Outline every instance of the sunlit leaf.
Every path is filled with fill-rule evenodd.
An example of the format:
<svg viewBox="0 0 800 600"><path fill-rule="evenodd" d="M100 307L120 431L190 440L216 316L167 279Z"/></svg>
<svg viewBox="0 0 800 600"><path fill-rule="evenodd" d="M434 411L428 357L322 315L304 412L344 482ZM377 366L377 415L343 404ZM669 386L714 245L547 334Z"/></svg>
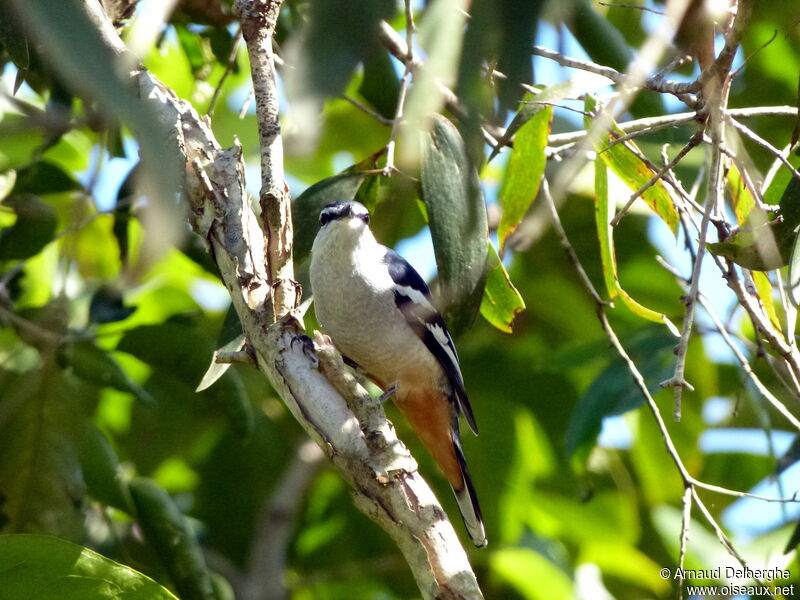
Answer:
<svg viewBox="0 0 800 600"><path fill-rule="evenodd" d="M148 577L128 567L115 562L91 550L54 537L42 535L2 535L0 539L0 565L6 565L0 571L0 587L3 591L3 599L10 600L56 597L64 600L178 600L173 594Z"/></svg>
<svg viewBox="0 0 800 600"><path fill-rule="evenodd" d="M764 194L765 203L779 206L778 218L772 220L762 211L751 211L745 227L735 231L733 235L720 242L708 244L708 249L713 253L726 258L746 268L756 271L773 270L789 264L797 238L797 228L800 223L800 181L781 163ZM797 168L800 163L800 157L792 155L789 162ZM790 281L794 282L794 269L790 268ZM793 284L790 289L793 299L795 292Z"/></svg>
<svg viewBox="0 0 800 600"><path fill-rule="evenodd" d="M487 321L500 330L509 333L513 333L513 322L518 314L525 309L525 303L519 291L515 288L493 245L489 244L489 252L487 276L483 296L480 307L481 314Z"/></svg>
<svg viewBox="0 0 800 600"><path fill-rule="evenodd" d="M552 118L552 107L546 106L521 127L514 138L514 149L509 159L505 177L499 195L503 210L498 228L498 236L500 244L500 253L502 254L508 237L518 226L537 194L546 163L545 148ZM526 99L530 101L530 95L526 95Z"/></svg>
<svg viewBox="0 0 800 600"><path fill-rule="evenodd" d="M233 305L228 308L217 342L218 347L211 360L211 364L198 385L196 391L203 391L215 383L230 367L232 363L220 363L216 361L216 356L218 352L233 352L240 351L243 347L245 342L245 338L240 321Z"/></svg>
<svg viewBox="0 0 800 600"><path fill-rule="evenodd" d="M745 224L752 210L756 205L755 200L746 185L744 179L735 164L732 161L728 166L725 175L726 186L729 192L731 204L735 214L737 222L740 226Z"/></svg>
<svg viewBox="0 0 800 600"><path fill-rule="evenodd" d="M477 172L471 166L459 132L446 118L437 115L432 130L423 143L423 157L421 177L422 196L426 206L439 274L438 301L451 330L456 335L471 325L480 306L486 276L488 235L486 210Z"/></svg>
<svg viewBox="0 0 800 600"><path fill-rule="evenodd" d="M625 306L632 312L638 316L649 321L663 323L673 335L678 336L679 332L670 319L664 314L644 306L631 297L629 293L623 289L619 280L613 237L613 229L610 223L613 213L613 206L610 202L608 192L608 177L606 164L598 159L595 163L595 216L600 248L600 255L604 278L610 299L620 298Z"/></svg>
<svg viewBox="0 0 800 600"><path fill-rule="evenodd" d="M629 140L623 143L614 143L616 139L625 135L616 123L609 116L608 131L597 131L592 136L592 142L598 155L598 159L605 163L629 188L632 193L643 187L656 173L639 158L640 152L633 141ZM676 233L680 221L669 190L660 178L641 195L641 199ZM598 107L597 102L590 94L585 97L586 112L594 115ZM586 130L591 131L596 119L586 116L585 121Z"/></svg>
<svg viewBox="0 0 800 600"><path fill-rule="evenodd" d="M539 553L529 548L520 547L503 549L492 552L489 558L491 572L503 583L511 588L523 598L533 600L566 600L573 597L573 588L571 579L555 564Z"/></svg>

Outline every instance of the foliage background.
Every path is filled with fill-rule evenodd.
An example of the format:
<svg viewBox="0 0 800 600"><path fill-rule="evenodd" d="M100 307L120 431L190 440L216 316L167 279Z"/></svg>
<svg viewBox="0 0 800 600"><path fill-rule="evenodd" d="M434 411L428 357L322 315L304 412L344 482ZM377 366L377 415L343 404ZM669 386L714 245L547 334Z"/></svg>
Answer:
<svg viewBox="0 0 800 600"><path fill-rule="evenodd" d="M200 243L189 235L152 259L160 232L144 226L131 177L139 148L130 131L50 70L4 10L2 119L0 127L0 411L0 532L50 534L87 547L146 574L184 598L240 595L262 566L252 562L255 543L273 543L285 552L286 596L293 598L412 598L418 593L397 549L383 533L353 507L345 484L308 449L304 434L255 369L235 365L210 390L195 392L213 352L225 339L226 293ZM598 323L594 305L565 259L549 218L537 200L509 247L504 263L526 306L507 335L480 318L456 340L481 435L463 440L484 511L491 546L470 555L486 598L633 598L674 596L677 585L659 574L678 565L684 486L641 395ZM284 78L286 165L294 195L385 148L392 128L344 99L345 95L391 119L403 69L368 33L371 22L384 17L402 34L406 20L393 1L359 7L359 2L287 1L278 26L278 41L295 74ZM535 40L622 70L659 18L630 8L584 3L473 1L469 25L424 58L445 57L458 75L452 86L466 104L501 126L510 120L522 95L518 82L552 85L572 74L529 58ZM797 432L769 408L701 317L690 345L682 421L667 424L677 452L697 480L744 492L768 483L796 459L796 451L779 461ZM143 2L123 36L146 43L138 48L146 67L204 114L213 101L212 128L222 145L240 139L248 162L248 181L258 182L258 135L249 95L247 58L228 4L180 2L162 27ZM753 55L732 85L730 106L797 105L799 9L790 3L758 3L742 41L742 55ZM626 216L615 235L619 277L632 297L680 323L685 308L676 279L653 260L662 251L688 274L687 259L656 215L641 210ZM712 517L720 521L749 567L788 567L797 583L796 553L783 554L799 512L793 504L773 504L700 490ZM432 259L421 252L424 223L415 188L399 175L359 191L376 208L373 222L381 240L420 256L419 270L431 272ZM662 325L647 322L618 304L606 312L668 419L673 395L657 386L673 373L676 338ZM578 256L598 288L604 282L594 212L592 170L582 172L559 202L559 213ZM717 538L707 519L694 510L684 566L703 569L738 564ZM451 516L458 512L446 484L400 416L390 408L390 416ZM496 197L509 173L508 149L493 162L478 161L491 216L503 209ZM743 340L754 340L752 326L712 274L705 289ZM696 130L692 124L656 132L636 142L655 161L664 143L673 155ZM748 125L779 149L790 143L792 119L762 117ZM619 121L687 109L646 92ZM741 342L769 387L796 413L797 396L782 388L753 345ZM740 150L760 181L775 156L746 140ZM676 169L687 189L701 175L705 149L697 148ZM550 129L555 133L583 129L582 117L556 107ZM442 1L413 6L422 42ZM474 156L487 153L472 123L452 115ZM268 510L297 473L305 473L284 514ZM790 467L766 495L790 497L796 489L797 475ZM481 67L487 60L510 77L493 88ZM159 528L181 532L182 548L159 545ZM298 276L304 284L307 261L298 256ZM285 540L269 537L284 525L291 533ZM554 177L561 165L551 160L547 177Z"/></svg>

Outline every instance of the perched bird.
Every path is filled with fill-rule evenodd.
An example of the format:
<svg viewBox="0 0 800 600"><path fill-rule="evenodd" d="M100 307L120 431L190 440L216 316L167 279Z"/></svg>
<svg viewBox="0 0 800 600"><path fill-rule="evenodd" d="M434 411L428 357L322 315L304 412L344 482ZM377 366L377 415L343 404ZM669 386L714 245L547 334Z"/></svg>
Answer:
<svg viewBox="0 0 800 600"><path fill-rule="evenodd" d="M369 228L369 212L359 202L338 202L327 205L320 213L321 228L313 243L310 276L317 319L340 352L367 373L370 378L391 395L439 466L453 489L466 528L474 544L480 548L487 543L481 512L461 446L459 430L459 416L463 414L472 431L477 434L475 420L467 397L455 347L441 316L432 304L430 292L422 277L396 252L378 243Z"/></svg>

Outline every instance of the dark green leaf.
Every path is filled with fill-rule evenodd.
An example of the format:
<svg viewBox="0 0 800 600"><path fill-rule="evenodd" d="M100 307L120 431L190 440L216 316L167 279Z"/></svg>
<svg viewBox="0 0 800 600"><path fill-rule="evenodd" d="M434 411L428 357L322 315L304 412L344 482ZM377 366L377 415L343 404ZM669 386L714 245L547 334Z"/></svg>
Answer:
<svg viewBox="0 0 800 600"><path fill-rule="evenodd" d="M204 78L204 71L207 70L208 63L202 38L182 25L176 25L175 29L179 43L189 63L193 75L200 79Z"/></svg>
<svg viewBox="0 0 800 600"><path fill-rule="evenodd" d="M353 200L366 175L354 172L352 173L341 173L316 183L311 186L292 202L292 218L294 229L294 258L296 262L300 263L310 254L314 239L319 229L319 215L324 206L332 202L347 201Z"/></svg>
<svg viewBox="0 0 800 600"><path fill-rule="evenodd" d="M489 250L488 269L483 299L480 308L482 316L490 323L498 329L507 333L512 333L514 320L519 313L525 309L525 304L522 297L511 281L507 272L493 246L489 243Z"/></svg>
<svg viewBox="0 0 800 600"><path fill-rule="evenodd" d="M31 258L37 254L54 239L58 220L54 209L40 198L32 195L16 195L5 199L3 205L12 208L17 216L16 222L9 227L0 229L0 260Z"/></svg>
<svg viewBox="0 0 800 600"><path fill-rule="evenodd" d="M125 479L118 458L107 437L93 423L87 422L82 425L78 446L79 456L84 479L89 493L95 500L122 510L130 514L135 513Z"/></svg>
<svg viewBox="0 0 800 600"><path fill-rule="evenodd" d="M635 384L627 365L621 358L616 357L607 368L602 371L592 383L578 402L568 425L565 442L567 454L572 455L579 451L581 460L585 460L600 433L603 419L608 416L619 415L642 405L645 401L643 394ZM671 335L649 329L643 331L636 339L626 344L626 348L653 393L659 388L659 382L667 378L670 372L669 361L672 349L675 345L675 338Z"/></svg>
<svg viewBox="0 0 800 600"><path fill-rule="evenodd" d="M198 542L185 517L175 504L169 494L151 480L143 478L134 478L128 486L137 512L137 518L146 538L156 552L161 562L173 581L178 592L181 597L194 600L216 600L211 578Z"/></svg>
<svg viewBox="0 0 800 600"><path fill-rule="evenodd" d="M77 410L79 402L85 398L85 390L74 385L49 363L43 370L32 371L22 375L0 372L0 463L0 531L5 533L44 532L75 540L82 539L84 516L82 508L83 484L76 446Z"/></svg>
<svg viewBox="0 0 800 600"><path fill-rule="evenodd" d="M208 360L214 351L213 343L192 321L186 322L178 316L160 324L142 326L127 331L117 346L117 350L134 355L157 371L164 371L194 389L206 370Z"/></svg>
<svg viewBox="0 0 800 600"><path fill-rule="evenodd" d="M231 34L227 29L220 27L206 29L200 35L209 40L211 50L219 64L227 66L234 46L234 39ZM237 61L234 61L231 67L232 73L237 74L239 69Z"/></svg>
<svg viewBox="0 0 800 600"><path fill-rule="evenodd" d="M0 42L17 68L21 71L26 71L30 65L30 55L27 37L22 29L15 20L12 12L8 10L3 10L0 14ZM18 90L15 86L14 93Z"/></svg>
<svg viewBox="0 0 800 600"><path fill-rule="evenodd" d="M364 75L358 91L385 119L394 119L397 102L400 89L400 82L390 56L382 46L376 44L372 49L364 62Z"/></svg>
<svg viewBox="0 0 800 600"><path fill-rule="evenodd" d="M576 0L572 2L573 10L572 19L567 21L571 31L593 61L600 64L609 66L621 72L627 71L630 64L634 57L633 52L618 29L617 29L596 10L590 0ZM631 112L637 117L651 116L663 114L664 108L660 95L653 92L643 91L637 96L630 108Z"/></svg>
<svg viewBox="0 0 800 600"><path fill-rule="evenodd" d="M5 600L16 600L57 598L61 600L178 600L175 596L148 577L126 566L117 563L91 550L54 537L22 534L0 536L0 596Z"/></svg>
<svg viewBox="0 0 800 600"><path fill-rule="evenodd" d="M498 94L502 108L513 108L522 95L522 84L532 84L534 80L530 49L534 43L538 15L544 3L540 0L504 0L500 2L488 0L488 4L499 14L500 28L499 32L494 32L499 42L496 62L498 70L506 76L498 81Z"/></svg>
<svg viewBox="0 0 800 600"><path fill-rule="evenodd" d="M294 42L299 45L294 69L286 73L287 94L298 103L320 104L327 97L339 95L343 92L357 65L368 56L376 38L378 25L381 20L389 19L395 11L395 3L390 0L376 0L366 3L355 0L342 0L335 2L324 0L312 0L309 7L307 24Z"/></svg>
<svg viewBox="0 0 800 600"><path fill-rule="evenodd" d="M118 390L133 394L138 400L147 404L154 404L155 401L150 394L135 382L131 380L108 351L100 348L91 340L82 340L73 342L67 342L60 348L59 357L63 364L70 367L74 374L87 382L103 387L108 386Z"/></svg>
<svg viewBox="0 0 800 600"><path fill-rule="evenodd" d="M444 117L436 115L431 133L424 138L421 180L423 198L427 211L439 274L438 302L452 332L457 335L471 325L480 307L487 270L488 225L483 195L475 168L471 167L459 131Z"/></svg>
<svg viewBox="0 0 800 600"><path fill-rule="evenodd" d="M124 306L122 293L117 290L107 286L102 286L93 294L89 308L89 318L92 323L108 323L122 321L128 317L136 311L136 307L128 307Z"/></svg>
<svg viewBox="0 0 800 600"><path fill-rule="evenodd" d="M12 193L17 194L25 194L42 195L52 193L73 191L82 189L81 185L70 175L55 164L45 161L39 161L32 165L19 170L17 174L17 178Z"/></svg>

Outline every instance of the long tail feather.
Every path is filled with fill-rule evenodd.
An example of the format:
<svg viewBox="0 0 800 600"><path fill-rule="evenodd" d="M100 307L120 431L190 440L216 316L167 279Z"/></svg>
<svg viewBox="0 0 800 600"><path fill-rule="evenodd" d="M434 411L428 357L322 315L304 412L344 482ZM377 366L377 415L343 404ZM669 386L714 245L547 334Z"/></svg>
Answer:
<svg viewBox="0 0 800 600"><path fill-rule="evenodd" d="M460 490L451 485L458 504L463 521L472 541L476 547L483 547L488 544L485 529L477 496L467 468L466 460L461 447L458 430L453 430L452 434L455 451L462 472L462 485Z"/></svg>

